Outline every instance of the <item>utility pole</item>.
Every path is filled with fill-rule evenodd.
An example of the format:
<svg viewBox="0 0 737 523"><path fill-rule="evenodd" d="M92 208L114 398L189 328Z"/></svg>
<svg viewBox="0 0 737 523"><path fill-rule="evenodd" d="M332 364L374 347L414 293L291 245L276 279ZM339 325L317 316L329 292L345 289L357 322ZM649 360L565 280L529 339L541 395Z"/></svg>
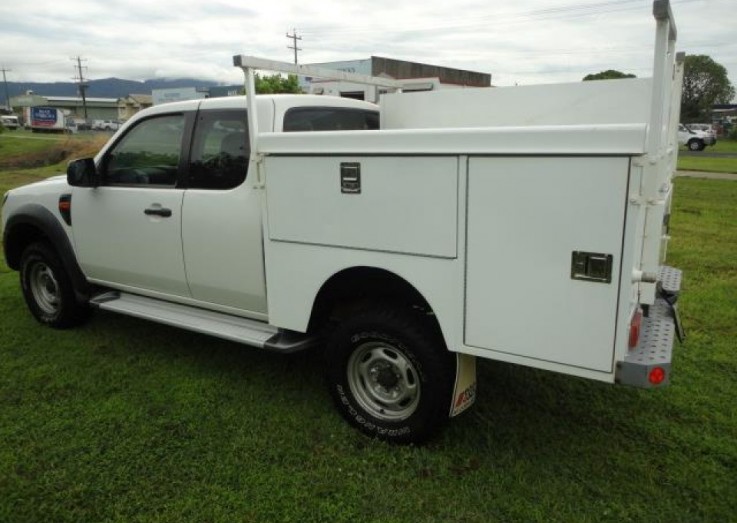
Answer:
<svg viewBox="0 0 737 523"><path fill-rule="evenodd" d="M293 29L293 34L286 33L286 37L293 40L293 46L287 46L288 49L294 49L294 64L298 64L298 51L301 51L302 49L297 47L297 40L302 40L303 37L297 36L296 29Z"/></svg>
<svg viewBox="0 0 737 523"><path fill-rule="evenodd" d="M77 65L78 77L73 78L78 81L78 88L80 95L82 99L84 115L85 120L89 119L88 118L88 114L86 100L86 89L90 86L84 82L81 62L84 60L79 56L75 58L71 58L71 60L76 61Z"/></svg>
<svg viewBox="0 0 737 523"><path fill-rule="evenodd" d="M4 86L5 90L6 102L6 106L9 111L12 109L10 105L8 86L6 76L6 72L10 72L13 71L9 69L5 69L4 66L2 69Z"/></svg>

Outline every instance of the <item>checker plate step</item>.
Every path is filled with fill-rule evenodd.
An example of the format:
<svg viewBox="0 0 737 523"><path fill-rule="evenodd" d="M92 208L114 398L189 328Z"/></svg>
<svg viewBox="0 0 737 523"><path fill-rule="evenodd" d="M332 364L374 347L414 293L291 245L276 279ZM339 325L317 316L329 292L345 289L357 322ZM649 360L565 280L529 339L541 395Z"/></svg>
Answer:
<svg viewBox="0 0 737 523"><path fill-rule="evenodd" d="M662 289L667 293L672 295L676 295L680 292L682 277L682 271L678 269L668 266L660 266L658 277L658 281Z"/></svg>

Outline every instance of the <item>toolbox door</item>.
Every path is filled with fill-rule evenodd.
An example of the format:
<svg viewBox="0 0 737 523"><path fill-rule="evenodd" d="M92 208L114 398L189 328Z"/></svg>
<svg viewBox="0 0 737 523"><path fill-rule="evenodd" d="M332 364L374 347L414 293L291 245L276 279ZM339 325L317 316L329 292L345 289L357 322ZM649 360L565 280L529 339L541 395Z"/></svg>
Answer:
<svg viewBox="0 0 737 523"><path fill-rule="evenodd" d="M472 347L605 372L612 370L630 159L623 157L487 157L468 159L467 276L465 322L465 344Z"/></svg>

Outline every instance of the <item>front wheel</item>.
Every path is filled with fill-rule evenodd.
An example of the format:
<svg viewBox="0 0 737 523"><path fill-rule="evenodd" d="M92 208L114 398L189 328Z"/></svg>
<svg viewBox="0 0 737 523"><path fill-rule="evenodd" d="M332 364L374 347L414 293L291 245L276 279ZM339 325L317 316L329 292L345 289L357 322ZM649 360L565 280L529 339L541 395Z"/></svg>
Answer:
<svg viewBox="0 0 737 523"><path fill-rule="evenodd" d="M47 242L37 242L30 245L24 250L21 261L20 278L24 298L30 311L39 322L55 328L67 328L80 324L89 317L90 310L88 306L77 302L71 280L55 250Z"/></svg>
<svg viewBox="0 0 737 523"><path fill-rule="evenodd" d="M694 151L699 151L703 150L705 146L701 140L693 139L688 142L688 146L689 150Z"/></svg>
<svg viewBox="0 0 737 523"><path fill-rule="evenodd" d="M448 420L456 369L456 357L447 351L435 328L425 316L413 310L368 308L347 319L331 334L326 351L327 378L331 394L342 416L355 427L367 434L383 440L399 443L421 442L433 435Z"/></svg>

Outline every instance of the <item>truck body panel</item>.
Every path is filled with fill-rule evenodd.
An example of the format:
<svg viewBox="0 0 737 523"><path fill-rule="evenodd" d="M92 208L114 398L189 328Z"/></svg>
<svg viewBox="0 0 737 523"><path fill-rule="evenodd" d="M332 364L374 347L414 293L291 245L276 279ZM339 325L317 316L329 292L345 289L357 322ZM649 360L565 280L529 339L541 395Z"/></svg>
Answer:
<svg viewBox="0 0 737 523"><path fill-rule="evenodd" d="M399 93L388 93L382 96L380 105L381 109L382 127L386 129L427 128L511 127L528 126L600 124L630 124L634 122L646 122L650 112L652 78L638 78L538 85L486 88L472 88L414 93L410 97Z"/></svg>
<svg viewBox="0 0 737 523"><path fill-rule="evenodd" d="M629 172L628 158L593 157L477 158L469 158L467 265L465 343L471 346L605 372L612 371L625 213ZM606 282L571 278L572 255L577 250L613 257Z"/></svg>
<svg viewBox="0 0 737 523"><path fill-rule="evenodd" d="M458 160L454 157L376 157L367 162L364 158L351 156L325 157L266 157L264 171L276 173L268 177L267 204L270 240L449 258L457 257L457 222ZM355 174L346 171L355 168Z"/></svg>

